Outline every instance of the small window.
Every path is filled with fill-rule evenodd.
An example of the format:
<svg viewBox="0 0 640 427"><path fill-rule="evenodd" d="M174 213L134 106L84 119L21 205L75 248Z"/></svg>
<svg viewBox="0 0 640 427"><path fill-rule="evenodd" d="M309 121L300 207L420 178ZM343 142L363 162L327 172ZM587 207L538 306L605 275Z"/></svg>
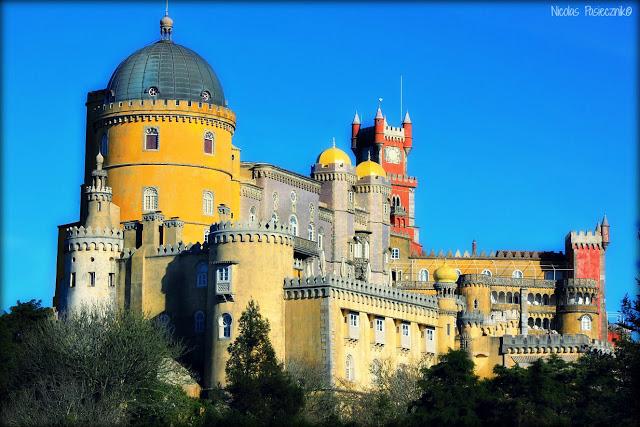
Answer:
<svg viewBox="0 0 640 427"><path fill-rule="evenodd" d="M256 220L256 208L255 206L251 206L249 212L249 218L250 222L255 222Z"/></svg>
<svg viewBox="0 0 640 427"><path fill-rule="evenodd" d="M196 287L202 288L207 287L208 281L208 266L206 262L202 261L196 265Z"/></svg>
<svg viewBox="0 0 640 427"><path fill-rule="evenodd" d="M384 319L380 318L376 318L375 321L375 328L376 332L384 332Z"/></svg>
<svg viewBox="0 0 640 427"><path fill-rule="evenodd" d="M143 192L143 211L146 212L156 211L158 208L158 189L151 187L146 187Z"/></svg>
<svg viewBox="0 0 640 427"><path fill-rule="evenodd" d="M354 201L354 195L353 191L349 191L348 194L348 200L350 205L353 205Z"/></svg>
<svg viewBox="0 0 640 427"><path fill-rule="evenodd" d="M227 339L231 338L231 334L232 318L230 314L224 313L218 318L219 336L220 339Z"/></svg>
<svg viewBox="0 0 640 427"><path fill-rule="evenodd" d="M108 136L106 132L102 135L100 147L100 153L104 156L106 156L108 153Z"/></svg>
<svg viewBox="0 0 640 427"><path fill-rule="evenodd" d="M70 274L69 287L74 288L76 285L76 274L77 273L73 272Z"/></svg>
<svg viewBox="0 0 640 427"><path fill-rule="evenodd" d="M209 235L210 233L210 229L209 227L205 227L203 233L203 242L208 242Z"/></svg>
<svg viewBox="0 0 640 427"><path fill-rule="evenodd" d="M409 324L405 323L402 323L402 336L408 337L410 334Z"/></svg>
<svg viewBox="0 0 640 427"><path fill-rule="evenodd" d="M345 376L347 381L353 382L355 378L354 365L353 358L351 355L347 355L345 363Z"/></svg>
<svg viewBox="0 0 640 427"><path fill-rule="evenodd" d="M147 128L145 131L145 150L159 150L159 133L157 128Z"/></svg>
<svg viewBox="0 0 640 427"><path fill-rule="evenodd" d="M207 190L203 192L203 211L204 215L211 216L214 214L214 197L213 192Z"/></svg>
<svg viewBox="0 0 640 427"><path fill-rule="evenodd" d="M94 272L89 272L89 286L94 287L95 287L96 283L96 273Z"/></svg>
<svg viewBox="0 0 640 427"><path fill-rule="evenodd" d="M216 274L218 284L219 283L228 283L230 280L230 266L226 265L228 266L221 266L216 269Z"/></svg>
<svg viewBox="0 0 640 427"><path fill-rule="evenodd" d="M315 218L315 207L312 202L311 204L310 202L309 207L309 216L311 221L313 221Z"/></svg>
<svg viewBox="0 0 640 427"><path fill-rule="evenodd" d="M289 221L290 231L292 235L297 236L298 236L298 223L297 219L295 215L291 215Z"/></svg>
<svg viewBox="0 0 640 427"><path fill-rule="evenodd" d="M391 253L391 259L396 260L400 258L400 252L399 248L392 248Z"/></svg>
<svg viewBox="0 0 640 427"><path fill-rule="evenodd" d="M349 313L349 326L354 327L358 327L359 325L359 315L356 313Z"/></svg>
<svg viewBox="0 0 640 427"><path fill-rule="evenodd" d="M205 328L205 315L203 311L196 311L194 315L194 332L198 334L203 333Z"/></svg>
<svg viewBox="0 0 640 427"><path fill-rule="evenodd" d="M516 278L519 279L523 278L523 272L520 270L514 270L512 273L512 278Z"/></svg>
<svg viewBox="0 0 640 427"><path fill-rule="evenodd" d="M430 328L427 328L426 331L426 337L428 341L433 341L434 339L434 330Z"/></svg>
<svg viewBox="0 0 640 427"><path fill-rule="evenodd" d="M484 269L481 274L487 276L491 277L492 276L492 272L488 269Z"/></svg>
<svg viewBox="0 0 640 427"><path fill-rule="evenodd" d="M474 309L476 309L477 310L479 306L477 298L476 300L475 298L473 303Z"/></svg>
<svg viewBox="0 0 640 427"><path fill-rule="evenodd" d="M295 191L291 191L290 196L291 201L292 203L296 203L297 199L297 195Z"/></svg>
<svg viewBox="0 0 640 427"><path fill-rule="evenodd" d="M308 236L308 240L313 241L314 239L314 228L313 224L310 224L309 223L307 232Z"/></svg>
<svg viewBox="0 0 640 427"><path fill-rule="evenodd" d="M208 131L204 133L204 150L205 154L213 154L214 150L214 135L212 132Z"/></svg>
<svg viewBox="0 0 640 427"><path fill-rule="evenodd" d="M111 287L115 287L115 273L109 273L108 276L108 286Z"/></svg>
<svg viewBox="0 0 640 427"><path fill-rule="evenodd" d="M157 87L153 86L150 86L147 91L149 95L150 96L154 97L158 95L159 92Z"/></svg>
<svg viewBox="0 0 640 427"><path fill-rule="evenodd" d="M426 269L421 269L419 273L419 281L424 282L428 282L429 280L429 271Z"/></svg>
<svg viewBox="0 0 640 427"><path fill-rule="evenodd" d="M592 322L590 317L585 315L581 319L581 330L586 331L590 331L592 328Z"/></svg>
<svg viewBox="0 0 640 427"><path fill-rule="evenodd" d="M323 234L318 234L318 247L321 251L323 248Z"/></svg>
<svg viewBox="0 0 640 427"><path fill-rule="evenodd" d="M447 335L450 336L451 329L450 326L452 325L448 324L447 325Z"/></svg>
<svg viewBox="0 0 640 427"><path fill-rule="evenodd" d="M279 222L279 218L277 213L275 212L272 213L271 221L275 224L277 224Z"/></svg>
<svg viewBox="0 0 640 427"><path fill-rule="evenodd" d="M272 196L273 204L273 209L276 210L278 209L279 205L279 195L277 192L273 192Z"/></svg>
<svg viewBox="0 0 640 427"><path fill-rule="evenodd" d="M211 99L211 95L209 91L205 90L203 92L202 90L201 97L202 101L207 102Z"/></svg>

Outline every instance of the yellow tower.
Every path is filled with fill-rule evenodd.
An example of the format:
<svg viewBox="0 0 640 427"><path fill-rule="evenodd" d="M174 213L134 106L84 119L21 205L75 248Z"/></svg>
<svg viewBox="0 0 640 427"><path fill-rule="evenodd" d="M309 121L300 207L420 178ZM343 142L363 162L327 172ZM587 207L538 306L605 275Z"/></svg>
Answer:
<svg viewBox="0 0 640 427"><path fill-rule="evenodd" d="M100 151L105 158L104 169L108 171L113 192L113 202L121 207L121 221L140 220L144 213L161 211L166 218L179 217L184 223L184 242L202 242L209 225L219 220L217 206L222 204L230 209L232 217L239 211L239 175L240 151L232 145L232 137L235 130L235 115L227 106L222 87L212 67L195 52L172 41L173 21L166 15L161 21L161 40L134 52L117 67L105 89L88 94L87 109L85 183L90 181L93 160Z"/></svg>
<svg viewBox="0 0 640 427"><path fill-rule="evenodd" d="M456 270L445 264L434 271L434 277L437 294L439 312L438 323L438 337L437 342L438 350L438 354L446 353L450 349L455 349L455 342L457 313L459 310L456 293L456 281L458 276Z"/></svg>

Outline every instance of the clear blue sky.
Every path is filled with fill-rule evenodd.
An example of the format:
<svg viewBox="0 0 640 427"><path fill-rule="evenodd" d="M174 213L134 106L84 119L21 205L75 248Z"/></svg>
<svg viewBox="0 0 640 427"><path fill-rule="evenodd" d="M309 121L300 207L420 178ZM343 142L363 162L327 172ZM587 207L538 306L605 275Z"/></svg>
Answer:
<svg viewBox="0 0 640 427"><path fill-rule="evenodd" d="M242 149L242 160L267 161L306 175L317 154L335 137L342 148L349 148L350 122L357 108L366 125L373 119L378 97L384 97L383 108L391 125L399 125L399 74L404 76L404 102L414 122L414 145L408 168L421 181L417 196L417 219L425 249L466 250L476 238L480 249L564 250L564 236L574 229L592 229L606 211L611 225L612 242L607 253L608 308L614 311L625 292L633 291L636 272L637 187L636 118L637 4L631 18L551 17L549 4L447 4L284 4L250 3L232 5L173 2L170 12L175 21L174 40L200 53L216 69L239 125L233 142ZM56 225L77 220L83 166L86 92L105 87L113 70L129 53L159 38L158 25L164 3L3 3L3 205L2 241L4 256L2 308L35 297L51 305L55 275Z"/></svg>

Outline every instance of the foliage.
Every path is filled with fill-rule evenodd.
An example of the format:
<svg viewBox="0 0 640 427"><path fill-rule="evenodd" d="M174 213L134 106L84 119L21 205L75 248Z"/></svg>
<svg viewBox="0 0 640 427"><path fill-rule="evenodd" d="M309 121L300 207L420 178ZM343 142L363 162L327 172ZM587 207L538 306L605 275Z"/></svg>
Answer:
<svg viewBox="0 0 640 427"><path fill-rule="evenodd" d="M270 329L269 322L261 317L257 304L251 300L239 320L239 334L228 349L230 356L226 366L227 385L226 389L231 396L230 407L236 413L234 421L245 424L253 424L280 425L294 422L304 403L303 391L284 370L282 364L277 361L274 350L268 337Z"/></svg>

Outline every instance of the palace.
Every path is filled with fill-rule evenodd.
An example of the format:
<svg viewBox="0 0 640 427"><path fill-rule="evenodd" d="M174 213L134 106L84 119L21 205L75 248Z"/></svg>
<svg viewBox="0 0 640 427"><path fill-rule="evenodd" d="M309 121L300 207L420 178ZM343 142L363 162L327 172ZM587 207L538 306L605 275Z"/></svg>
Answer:
<svg viewBox="0 0 640 427"><path fill-rule="evenodd" d="M566 236L564 253L527 250L478 251L474 242L469 251L426 253L419 242L414 195L419 181L408 174L407 160L413 147L412 123L408 111L399 127L389 125L379 105L372 126L365 126L356 112L351 124L353 158L335 143L321 152L307 177L268 163L240 161L240 149L232 144L237 118L227 104L222 85L211 66L195 52L173 41L173 20L166 14L161 20L161 40L134 52L117 67L105 89L87 94L85 175L78 221L59 226L55 306L60 313L73 312L84 305L105 304L140 311L168 324L191 348L190 363L206 388L224 382L228 344L238 335L238 319L250 300L256 300L271 325L270 337L277 355L285 363L303 363L322 371L335 386L365 387L371 382L370 365L385 359L395 365L432 362L449 349L466 349L479 375L489 376L494 365L525 365L554 353L569 361L592 349L608 350L605 302L605 252L609 242L609 225L605 217L592 231L572 231Z"/></svg>

